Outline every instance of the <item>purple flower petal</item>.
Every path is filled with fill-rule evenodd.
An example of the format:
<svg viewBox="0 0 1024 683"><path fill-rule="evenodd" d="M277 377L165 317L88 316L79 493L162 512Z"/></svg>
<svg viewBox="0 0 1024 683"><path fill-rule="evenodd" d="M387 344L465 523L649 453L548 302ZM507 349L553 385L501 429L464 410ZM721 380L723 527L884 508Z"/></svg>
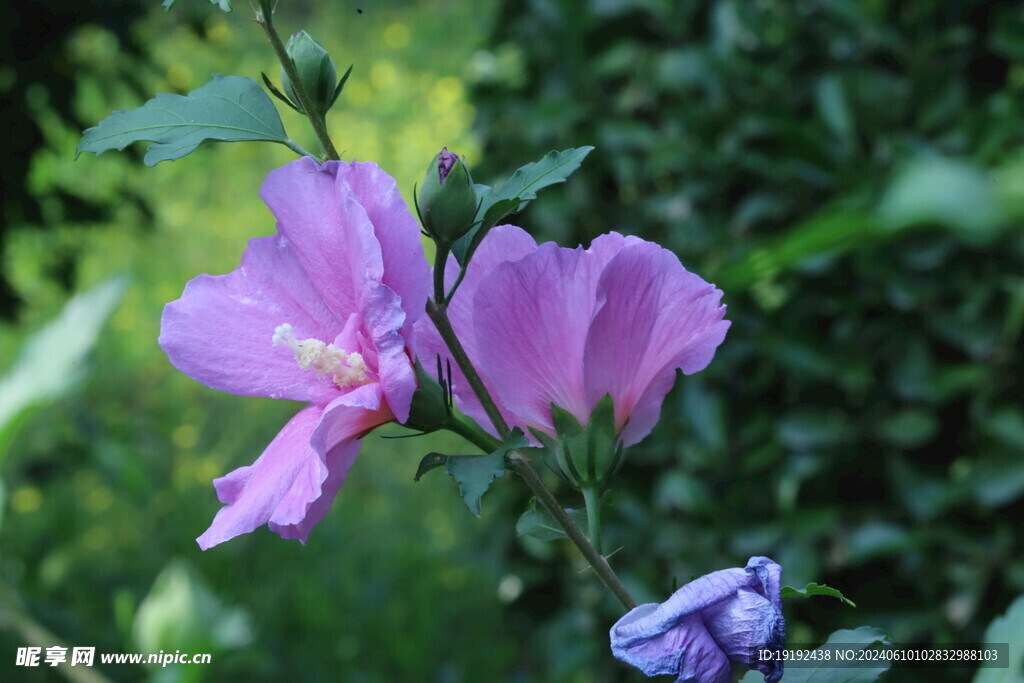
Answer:
<svg viewBox="0 0 1024 683"><path fill-rule="evenodd" d="M535 251L537 246L533 238L522 229L511 225L502 225L492 229L474 254L464 279L448 308L448 315L454 329L469 357L480 372L481 368L473 319L473 301L480 281L501 263L517 260ZM453 392L459 409L493 434L493 428L483 409L448 350L433 324L428 318L423 318L416 324L416 354L424 365L432 371L437 357L450 361L453 375ZM493 385L485 374L482 379L507 421L515 422L515 417L504 406ZM459 267L455 258L451 255L447 262L445 276L446 286L450 288L457 278Z"/></svg>
<svg viewBox="0 0 1024 683"><path fill-rule="evenodd" d="M259 192L277 219L279 231L289 242L314 288L339 319L343 319L359 309L360 292L367 281L382 281L384 268L381 248L368 215L345 180L344 164L332 161L319 166L310 158L303 158L270 172Z"/></svg>
<svg viewBox="0 0 1024 683"><path fill-rule="evenodd" d="M209 529L196 540L204 550L244 533L248 533L265 524L285 538L296 538L304 543L309 531L325 514L358 452L358 435L394 418L386 405L381 406L381 386L375 383L360 387L338 398L326 407L308 406L294 416L253 464L239 468L214 482L220 500L225 506L217 514Z"/></svg>
<svg viewBox="0 0 1024 683"><path fill-rule="evenodd" d="M622 248L608 264L601 275L599 286L604 305L594 318L587 340L584 360L586 392L589 404L594 405L606 392L612 395L619 428L629 419L623 434L625 446L632 445L646 436L657 421L663 399L674 383L676 367L689 374L707 367L730 324L722 319L726 308L719 304L722 293L696 275L687 272L673 253L650 242L638 242Z"/></svg>
<svg viewBox="0 0 1024 683"><path fill-rule="evenodd" d="M251 240L239 268L229 274L218 276L201 275L188 283L181 298L167 305L163 313L159 343L175 367L203 384L230 393L326 403L337 395L337 389L328 378L317 379L316 374L302 371L289 351L274 347L272 340L276 326L289 322L301 336L332 340L342 324L313 289L288 240L276 235Z"/></svg>
<svg viewBox="0 0 1024 683"><path fill-rule="evenodd" d="M675 674L679 681L729 681L729 661L760 670L771 683L782 677L782 664L758 662L757 650L782 648L785 637L785 623L779 608L781 568L768 558L754 557L745 569L734 568L713 572L684 585L664 603L642 605L630 611L613 626L610 633L613 655L635 666L648 675Z"/></svg>
<svg viewBox="0 0 1024 683"><path fill-rule="evenodd" d="M412 325L423 316L426 301L429 297L431 289L430 268L424 256L419 224L409 211L397 188L395 180L372 162L353 163L339 166L339 178L347 183L356 199L365 211L373 227L374 234L380 245L384 270L382 282L399 295L406 314L403 336L408 340Z"/></svg>
<svg viewBox="0 0 1024 683"><path fill-rule="evenodd" d="M514 424L552 432L551 402L569 411L583 423L587 423L593 403L589 402L584 390L584 346L593 317L603 303L597 285L603 269L628 239L613 233L596 239L590 249L563 249L552 243L545 243L523 258L498 264L479 284L473 300L473 321L481 367L506 407L515 417Z"/></svg>
<svg viewBox="0 0 1024 683"><path fill-rule="evenodd" d="M406 313L403 308L401 297L384 284L375 285L371 284L364 288L362 306L363 322L377 353L378 374L383 393L398 422L407 421L413 395L417 387L417 382L412 361L406 351L406 342L400 332L406 319Z"/></svg>

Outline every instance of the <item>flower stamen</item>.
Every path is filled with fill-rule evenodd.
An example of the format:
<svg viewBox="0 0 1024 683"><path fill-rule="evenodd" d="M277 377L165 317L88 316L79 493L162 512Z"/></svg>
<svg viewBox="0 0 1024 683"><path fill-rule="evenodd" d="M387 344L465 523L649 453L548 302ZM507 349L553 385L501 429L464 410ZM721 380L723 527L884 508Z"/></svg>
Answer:
<svg viewBox="0 0 1024 683"><path fill-rule="evenodd" d="M346 388L364 385L370 381L366 374L368 368L362 355L357 352L348 353L343 349L314 338L298 340L291 325L286 323L276 327L272 339L274 346L286 346L292 351L301 370L315 370L319 379L330 374L337 387Z"/></svg>

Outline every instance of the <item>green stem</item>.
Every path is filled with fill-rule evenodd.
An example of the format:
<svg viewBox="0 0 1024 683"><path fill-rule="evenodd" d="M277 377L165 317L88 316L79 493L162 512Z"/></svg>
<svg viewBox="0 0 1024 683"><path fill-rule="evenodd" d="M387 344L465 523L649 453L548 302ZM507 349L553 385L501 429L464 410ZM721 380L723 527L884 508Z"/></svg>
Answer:
<svg viewBox="0 0 1024 683"><path fill-rule="evenodd" d="M447 294L444 301L446 307L450 302L455 293L461 284L466 274L468 264L464 264L460 269L457 277L451 289Z"/></svg>
<svg viewBox="0 0 1024 683"><path fill-rule="evenodd" d="M289 139L283 144L300 156L306 156L320 162L321 158L313 153L305 149L293 140Z"/></svg>
<svg viewBox="0 0 1024 683"><path fill-rule="evenodd" d="M507 457L507 461L564 529L572 542L576 545L597 575L627 610L635 608L637 603L602 556L575 525L544 483L528 459L516 450Z"/></svg>
<svg viewBox="0 0 1024 683"><path fill-rule="evenodd" d="M600 554L602 546L601 539L600 504L600 495L597 489L592 487L582 487L582 492L587 513L589 538L595 549Z"/></svg>
<svg viewBox="0 0 1024 683"><path fill-rule="evenodd" d="M486 453L490 453L496 450L502 443L486 432L478 425L473 421L464 421L453 415L446 426L449 431L454 432L483 450Z"/></svg>
<svg viewBox="0 0 1024 683"><path fill-rule="evenodd" d="M500 411L477 373L450 323L443 305L439 305L435 300L428 300L426 308L427 314L434 323L440 335L448 347L454 360L463 373L502 440L506 438L512 433Z"/></svg>
<svg viewBox="0 0 1024 683"><path fill-rule="evenodd" d="M547 487L527 457L516 450L506 455L506 464L519 475L565 531L571 541L575 544L596 574L628 611L638 605L603 557L573 522ZM426 308L428 315L435 325L495 428L503 440L509 436L511 431L467 355L452 327L443 303L429 299ZM488 440L476 441L478 433L454 418L448 427L481 447L494 441L488 434ZM439 291L443 300L443 280L438 290L435 276L435 296ZM595 532L594 524L599 522L591 522L591 534ZM439 269L435 262L435 273Z"/></svg>
<svg viewBox="0 0 1024 683"><path fill-rule="evenodd" d="M443 305L447 303L445 295L445 289L444 280L446 268L447 257L450 251L450 246L435 238L435 253L433 273L434 301Z"/></svg>
<svg viewBox="0 0 1024 683"><path fill-rule="evenodd" d="M329 136L324 118L319 114L300 79L298 72L281 39L273 23L271 14L260 9L257 13L257 21L263 28L271 45L291 84L298 103L309 121L327 159L336 160L341 159Z"/></svg>

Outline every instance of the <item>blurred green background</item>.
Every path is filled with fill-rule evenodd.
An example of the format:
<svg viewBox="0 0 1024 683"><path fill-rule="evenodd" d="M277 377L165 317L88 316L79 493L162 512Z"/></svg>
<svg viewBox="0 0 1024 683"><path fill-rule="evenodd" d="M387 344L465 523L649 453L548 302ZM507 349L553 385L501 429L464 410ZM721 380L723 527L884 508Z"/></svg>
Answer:
<svg viewBox="0 0 1024 683"><path fill-rule="evenodd" d="M536 235L570 247L611 229L659 241L724 291L733 328L709 370L678 382L654 435L632 450L606 516L613 563L640 602L663 600L674 583L766 553L784 565L786 584L827 581L858 603L856 610L824 598L786 604L791 642L821 642L833 629L873 624L902 642L981 642L987 625L1024 591L1024 423L1020 339L1024 318L1024 13L1018 3L950 1L594 0L280 3L282 32L307 28L353 76L328 124L345 159L373 159L396 177L407 199L428 158L444 144L466 155L478 181L495 180L553 148L598 146L569 184L548 190L518 221ZM526 504L525 488L504 480L485 499L482 521L468 515L451 482L439 476L411 482L420 455L458 443L443 437L390 441L371 436L334 506L304 547L261 530L202 554L194 543L219 507L210 480L254 459L297 406L219 394L174 371L156 344L161 309L194 275L234 269L247 238L273 233L272 218L255 194L265 172L293 158L283 146L248 144L209 146L178 162L143 168L140 149L72 160L79 133L114 109L133 109L157 92L188 92L216 73L277 77L277 67L244 3L227 15L201 0L183 0L167 15L152 3L118 0L88 4L10 2L0 12L7 35L0 75L10 133L3 171L1 388L0 425L0 677L50 681L52 670L14 668L15 653L40 625L68 645L95 645L100 652L210 651L213 664L152 671L126 665L102 669L112 680L581 681L640 680L609 656L606 631L620 612L568 545L517 539L512 526ZM891 672L889 680L971 680L970 670ZM311 149L315 145L297 114L281 113L290 134ZM1019 666L998 681L1021 681ZM91 293L60 314L69 297Z"/></svg>

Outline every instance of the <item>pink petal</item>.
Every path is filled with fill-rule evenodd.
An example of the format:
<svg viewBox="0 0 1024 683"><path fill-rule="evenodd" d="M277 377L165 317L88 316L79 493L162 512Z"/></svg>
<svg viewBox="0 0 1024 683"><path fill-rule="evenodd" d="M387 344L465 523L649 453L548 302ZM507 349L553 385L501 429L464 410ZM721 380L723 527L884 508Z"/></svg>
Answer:
<svg viewBox="0 0 1024 683"><path fill-rule="evenodd" d="M642 242L627 246L609 262L601 277L599 286L605 303L595 317L586 342L586 396L591 406L608 392L612 395L619 427L629 419L623 434L625 445L632 445L645 437L657 421L663 399L674 383L676 367L691 375L707 366L724 337L730 323L723 320L725 307L720 305L721 291L685 269L673 253L652 243Z"/></svg>
<svg viewBox="0 0 1024 683"><path fill-rule="evenodd" d="M492 229L476 251L465 277L448 308L449 319L469 358L480 372L475 330L472 321L474 296L481 280L499 264L519 259L536 250L537 246L533 238L522 229L511 225L502 225ZM438 355L444 361L451 360L451 354L431 321L424 317L415 326L416 355L430 373L434 374ZM452 360L453 392L459 409L493 434L493 428L483 409L457 365ZM448 260L445 274L446 286L450 288L455 282L459 269L456 259L451 255ZM485 375L483 381L506 419L514 422L514 417L505 409Z"/></svg>
<svg viewBox="0 0 1024 683"><path fill-rule="evenodd" d="M310 284L291 245L285 238L275 235L251 240L239 268L229 274L218 276L201 275L188 283L181 298L168 304L163 311L159 343L177 369L210 387L231 393L327 403L338 394L329 378L317 379L316 374L301 371L290 349L273 345L274 328L286 322L291 324L300 338L332 339L342 325Z"/></svg>
<svg viewBox="0 0 1024 683"><path fill-rule="evenodd" d="M378 375L384 396L399 422L405 422L408 416L413 394L418 386L412 361L406 350L406 342L400 332L406 319L406 313L403 309L401 297L384 284L367 285L363 293L363 321L377 354Z"/></svg>
<svg viewBox="0 0 1024 683"><path fill-rule="evenodd" d="M372 162L354 163L339 165L339 178L344 180L368 216L381 249L384 270L382 282L400 296L406 315L403 337L409 340L411 327L424 313L425 304L431 292L430 269L425 257L421 240L419 223L410 213L397 188L395 180Z"/></svg>
<svg viewBox="0 0 1024 683"><path fill-rule="evenodd" d="M384 270L381 249L369 217L344 179L344 164L332 161L319 166L310 158L303 158L270 172L259 192L277 219L279 232L287 238L312 285L335 314L342 319L359 309L360 292L367 281L381 282Z"/></svg>
<svg viewBox="0 0 1024 683"><path fill-rule="evenodd" d="M571 412L583 423L588 422L590 410L596 401L589 401L584 388L584 346L593 317L603 304L597 285L603 269L617 252L636 240L612 233L596 239L589 249L563 249L552 243L545 243L532 253L516 261L498 264L479 284L474 299L473 321L481 368L507 408L515 417L515 424L552 431L550 403L554 403Z"/></svg>
<svg viewBox="0 0 1024 683"><path fill-rule="evenodd" d="M335 400L325 408L309 405L294 416L253 464L239 468L214 482L220 501L224 504L211 525L197 540L203 550L267 524L284 538L296 538L304 543L311 529L326 513L358 452L360 434L391 419L390 410L380 408L380 387L370 383Z"/></svg>

